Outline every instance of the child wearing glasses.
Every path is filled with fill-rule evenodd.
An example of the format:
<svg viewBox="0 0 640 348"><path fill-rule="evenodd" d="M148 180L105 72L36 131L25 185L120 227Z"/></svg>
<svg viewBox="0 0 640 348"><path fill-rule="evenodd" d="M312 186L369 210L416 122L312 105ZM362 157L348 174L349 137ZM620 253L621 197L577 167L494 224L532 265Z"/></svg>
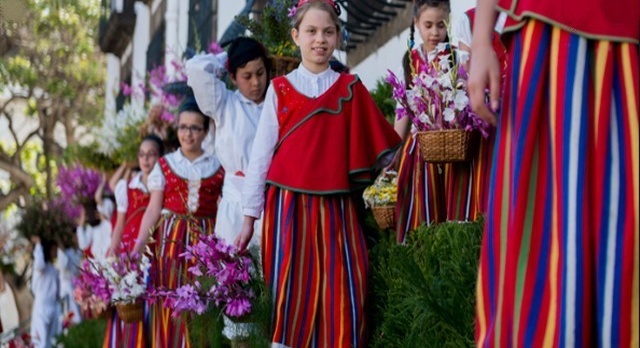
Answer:
<svg viewBox="0 0 640 348"><path fill-rule="evenodd" d="M180 107L177 130L180 144L179 149L159 159L147 179L147 187L150 193L149 203L142 219L134 251L143 252L151 231L155 241L153 245L154 256L151 263L151 281L155 288L174 289L182 285L182 278L187 273L178 271L187 267L184 260L179 257L189 245L195 244L200 233L211 234L216 220L217 204L221 191L224 172L217 158L202 150L202 143L208 131L209 119L200 111L193 96L187 96ZM188 333L185 320L181 317L172 318L170 308L165 308L161 302L150 306L150 345L154 347L182 347L189 344Z"/></svg>
<svg viewBox="0 0 640 348"><path fill-rule="evenodd" d="M152 134L145 137L140 144L138 154L138 165L141 170L131 177L131 179L121 178L117 183L114 190L117 208L117 216L111 243L107 256L117 255L122 251L131 251L137 238L141 221L150 199L149 191L147 187L149 174L154 167L157 161L164 153L164 147L161 139L157 136ZM143 323L139 322L126 324L120 320L115 310L108 323L103 347L118 347L123 345L127 347L146 347L146 336L143 331Z"/></svg>

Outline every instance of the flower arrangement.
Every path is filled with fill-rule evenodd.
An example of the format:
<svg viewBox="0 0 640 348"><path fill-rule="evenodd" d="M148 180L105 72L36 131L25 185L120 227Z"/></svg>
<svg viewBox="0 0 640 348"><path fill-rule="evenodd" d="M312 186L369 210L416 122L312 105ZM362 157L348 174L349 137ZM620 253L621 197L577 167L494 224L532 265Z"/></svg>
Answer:
<svg viewBox="0 0 640 348"><path fill-rule="evenodd" d="M26 207L22 213L21 219L17 224L15 228L23 238L29 239L33 236L37 236L44 240L55 241L62 245L67 245L75 232L75 227L72 218L75 216L69 216L76 213L75 207L70 203L64 204L64 200L59 198L54 201L37 201L33 202Z"/></svg>
<svg viewBox="0 0 640 348"><path fill-rule="evenodd" d="M247 15L236 16L236 21L248 29L252 37L265 46L271 55L280 56L299 56L299 53L291 37L290 17L295 13L295 6L297 2L290 0L270 0L265 7L261 16L251 18Z"/></svg>
<svg viewBox="0 0 640 348"><path fill-rule="evenodd" d="M172 315L177 316L184 311L192 311L199 315L204 313L212 302L222 312L231 318L238 318L248 315L252 312L252 301L257 295L254 289L254 282L257 278L253 259L248 251L244 252L236 252L235 247L212 235L200 235L197 245L187 246L187 250L180 256L192 265L186 271L196 279L173 290L161 289L154 289L150 295L152 300L162 299L166 305L173 310Z"/></svg>
<svg viewBox="0 0 640 348"><path fill-rule="evenodd" d="M80 272L73 282L75 287L74 292L74 298L80 305L82 309L98 313L106 311L111 300L112 294L108 279L106 275L104 266L97 261L92 259L84 259L80 267Z"/></svg>
<svg viewBox="0 0 640 348"><path fill-rule="evenodd" d="M58 170L58 174L56 180L56 185L60 188L62 201L78 203L85 201L94 199L94 195L102 179L102 174L94 170L86 168L80 165L76 165L71 167L67 167L61 166Z"/></svg>
<svg viewBox="0 0 640 348"><path fill-rule="evenodd" d="M121 252L116 258L109 258L104 265L104 273L109 285L112 303L134 303L140 299L145 294L146 288L146 278L150 264L149 258L138 253Z"/></svg>
<svg viewBox="0 0 640 348"><path fill-rule="evenodd" d="M388 171L378 177L373 185L366 188L363 193L363 199L367 208L392 205L395 205L397 198L397 173L393 171Z"/></svg>
<svg viewBox="0 0 640 348"><path fill-rule="evenodd" d="M137 148L138 130L140 126L146 119L148 111L144 106L136 103L126 102L121 110L116 113L110 112L106 112L101 126L95 134L99 152L112 158L118 163L131 161L136 159Z"/></svg>
<svg viewBox="0 0 640 348"><path fill-rule="evenodd" d="M387 171L379 176L376 180L374 184L366 188L363 193L363 198L365 203L365 207L372 209L374 218L381 229L386 229L395 226L395 206L397 199L397 173L394 171Z"/></svg>
<svg viewBox="0 0 640 348"><path fill-rule="evenodd" d="M422 64L417 71L413 71L409 89L391 70L386 81L393 86L393 98L401 104L396 110L398 119L409 117L416 128L420 131L452 129L463 129L467 131L478 130L487 138L489 125L483 120L471 111L467 89L467 83L468 75L463 63L459 61L448 43L439 43L436 49L437 53L436 58L429 64Z"/></svg>

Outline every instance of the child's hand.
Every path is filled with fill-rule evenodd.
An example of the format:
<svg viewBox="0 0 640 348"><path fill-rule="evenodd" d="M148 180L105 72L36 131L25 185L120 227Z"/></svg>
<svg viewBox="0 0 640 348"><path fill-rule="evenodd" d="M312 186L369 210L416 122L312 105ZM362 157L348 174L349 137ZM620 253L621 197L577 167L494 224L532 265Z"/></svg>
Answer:
<svg viewBox="0 0 640 348"><path fill-rule="evenodd" d="M255 217L245 216L242 228L239 235L235 238L234 244L238 251L241 251L246 249L253 235L254 231L254 225Z"/></svg>
<svg viewBox="0 0 640 348"><path fill-rule="evenodd" d="M78 217L76 221L78 227L79 226L84 226L86 221L86 212L84 207L82 206L80 206L80 212Z"/></svg>
<svg viewBox="0 0 640 348"><path fill-rule="evenodd" d="M495 126L497 122L495 114L499 108L500 88L500 66L496 55L491 45L483 44L485 45L474 45L472 50L469 83L469 94L471 106L474 112L480 117L491 124ZM490 110L485 103L485 89L489 86Z"/></svg>

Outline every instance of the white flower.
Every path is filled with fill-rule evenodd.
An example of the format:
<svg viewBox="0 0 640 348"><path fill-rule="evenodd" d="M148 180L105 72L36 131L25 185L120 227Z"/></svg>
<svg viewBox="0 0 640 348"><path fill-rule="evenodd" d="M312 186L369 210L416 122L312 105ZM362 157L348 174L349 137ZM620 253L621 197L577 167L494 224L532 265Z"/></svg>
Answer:
<svg viewBox="0 0 640 348"><path fill-rule="evenodd" d="M459 111L463 110L469 103L469 99L466 94L467 93L463 90L457 90L454 100L455 109Z"/></svg>
<svg viewBox="0 0 640 348"><path fill-rule="evenodd" d="M438 43L438 45L436 47L437 53L441 53L446 51L448 46L446 42L440 42L442 43Z"/></svg>
<svg viewBox="0 0 640 348"><path fill-rule="evenodd" d="M442 55L438 56L439 64L441 70L446 71L450 70L451 64L451 55L449 54L445 55Z"/></svg>
<svg viewBox="0 0 640 348"><path fill-rule="evenodd" d="M432 125L431 119L430 118L427 114L423 112L418 117L420 121L426 124L431 125Z"/></svg>
<svg viewBox="0 0 640 348"><path fill-rule="evenodd" d="M446 73L447 74L440 74L437 79L438 83L441 87L441 89L453 89L453 87L450 74Z"/></svg>
<svg viewBox="0 0 640 348"><path fill-rule="evenodd" d="M452 122L455 118L455 112L454 110L450 108L446 108L443 112L444 120L448 122Z"/></svg>

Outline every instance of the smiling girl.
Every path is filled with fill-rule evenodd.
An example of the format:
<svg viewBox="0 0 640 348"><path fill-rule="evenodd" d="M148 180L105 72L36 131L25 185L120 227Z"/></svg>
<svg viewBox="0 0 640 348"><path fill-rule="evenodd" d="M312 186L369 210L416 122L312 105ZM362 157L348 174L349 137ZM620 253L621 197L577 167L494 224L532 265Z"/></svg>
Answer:
<svg viewBox="0 0 640 348"><path fill-rule="evenodd" d="M301 53L302 63L297 69L283 77L275 78L268 89L253 148L242 199L245 217L242 230L236 241L237 247L244 248L253 235L255 220L264 212L262 243L262 256L265 280L273 297L273 330L271 339L274 347L364 347L364 306L367 289L368 260L366 246L354 192L372 183L380 168L389 162L392 152L401 141L376 106L367 90L357 76L332 71L329 62L340 41L340 25L337 5L331 0L302 0L297 6L293 22L292 36Z"/></svg>

